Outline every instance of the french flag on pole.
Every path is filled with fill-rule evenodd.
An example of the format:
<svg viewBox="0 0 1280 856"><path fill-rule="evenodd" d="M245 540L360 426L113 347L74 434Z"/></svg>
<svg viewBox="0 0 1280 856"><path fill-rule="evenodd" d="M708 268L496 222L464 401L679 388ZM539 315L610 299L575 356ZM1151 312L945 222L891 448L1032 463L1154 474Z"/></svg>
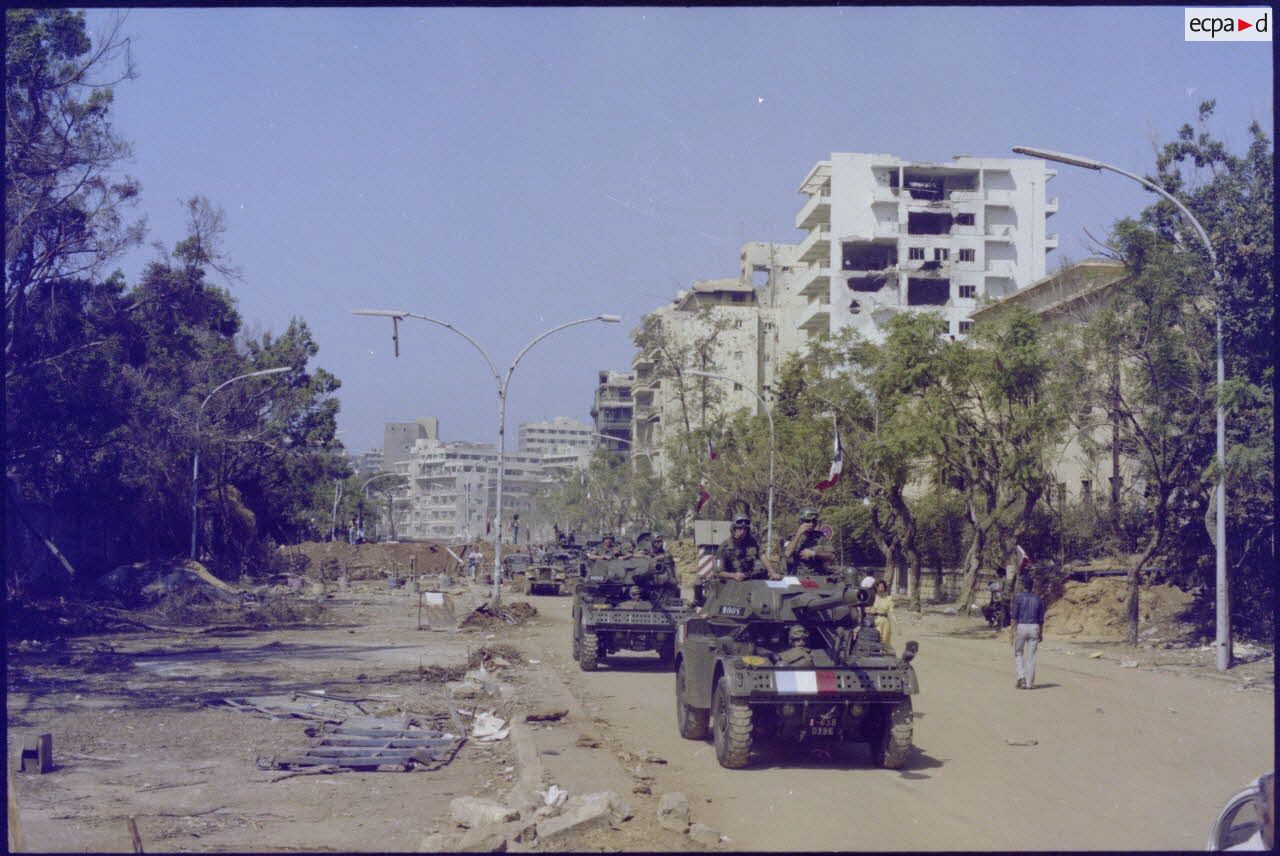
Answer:
<svg viewBox="0 0 1280 856"><path fill-rule="evenodd" d="M708 459L713 461L717 459L718 455L711 441L710 437L707 437L706 444Z"/></svg>
<svg viewBox="0 0 1280 856"><path fill-rule="evenodd" d="M700 484L698 487L698 494L695 506L695 513L699 512L705 503L711 498L711 494L707 490L705 485Z"/></svg>
<svg viewBox="0 0 1280 856"><path fill-rule="evenodd" d="M832 487L838 483L842 471L843 463L843 452L838 431L838 425L832 424L835 425L834 438L834 456L827 479L819 482L815 486L818 490L823 491Z"/></svg>
<svg viewBox="0 0 1280 856"><path fill-rule="evenodd" d="M1020 573L1027 570L1031 566L1032 562L1029 556L1020 545L1015 545L1016 555L1018 556L1019 560L1018 572Z"/></svg>

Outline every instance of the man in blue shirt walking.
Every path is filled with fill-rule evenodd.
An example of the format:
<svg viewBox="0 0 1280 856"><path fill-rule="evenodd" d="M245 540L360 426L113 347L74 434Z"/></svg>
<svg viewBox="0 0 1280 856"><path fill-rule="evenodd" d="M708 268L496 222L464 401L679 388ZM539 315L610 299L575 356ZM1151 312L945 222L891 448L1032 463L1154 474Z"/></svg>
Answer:
<svg viewBox="0 0 1280 856"><path fill-rule="evenodd" d="M1014 641L1015 663L1017 675L1016 688L1031 690L1034 686L1037 647L1042 638L1045 609L1043 601L1034 591L1034 585L1030 574L1024 574L1021 579L1022 590L1016 595L1011 608L1010 619L1014 626Z"/></svg>

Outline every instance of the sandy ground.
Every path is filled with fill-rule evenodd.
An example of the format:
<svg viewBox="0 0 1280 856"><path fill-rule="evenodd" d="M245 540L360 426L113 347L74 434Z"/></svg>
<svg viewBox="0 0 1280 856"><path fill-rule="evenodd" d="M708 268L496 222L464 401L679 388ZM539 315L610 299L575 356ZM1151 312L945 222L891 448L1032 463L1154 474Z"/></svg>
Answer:
<svg viewBox="0 0 1280 856"><path fill-rule="evenodd" d="M724 834L722 848L772 850L926 850L1199 849L1224 800L1274 762L1274 661L1269 657L1217 674L1209 651L1125 646L1050 635L1041 651L1037 690L1015 691L1010 645L974 619L937 611L900 616L899 638L921 641L914 753L903 771L876 770L860 746L827 759L801 753L770 758L746 771L720 769L708 743L682 740L675 729L673 678L651 654L622 656L597 673L582 673L569 657L569 597L529 597L539 614L527 625L494 624L450 633L416 630L416 595L367 582L328 600L330 623L264 631L188 634L139 633L76 637L65 650L48 653L11 651L8 663L8 743L11 763L25 735L53 733L56 771L14 776L26 847L34 851L129 852L132 848L127 818L133 816L148 851L413 851L433 832L455 847L462 833L449 816L449 799L463 794L510 800L514 791L556 785L575 795L612 789L633 804L633 819L534 849L651 851L706 848L655 823L658 798L671 790L688 795L694 819ZM216 704L220 698L308 689L363 698L370 713L409 711L425 717L448 711L442 678L458 674L477 647L513 645L524 659L498 671L512 691L504 712L514 722L510 738L493 744L467 743L449 765L436 771L357 773L289 778L257 767L257 759L305 746L304 721L265 719ZM557 721L524 723L524 714L562 710ZM458 597L460 612L484 598L484 587Z"/></svg>

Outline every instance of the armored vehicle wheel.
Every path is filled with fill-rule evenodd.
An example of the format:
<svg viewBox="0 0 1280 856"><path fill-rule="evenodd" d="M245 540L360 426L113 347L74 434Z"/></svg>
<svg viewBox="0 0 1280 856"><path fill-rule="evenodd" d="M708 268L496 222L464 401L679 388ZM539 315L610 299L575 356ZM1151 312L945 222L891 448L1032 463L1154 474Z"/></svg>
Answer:
<svg viewBox="0 0 1280 856"><path fill-rule="evenodd" d="M705 739L709 730L709 710L697 708L685 704L684 699L686 688L686 674L683 662L677 671L676 680L676 696L678 729L682 737L694 740Z"/></svg>
<svg viewBox="0 0 1280 856"><path fill-rule="evenodd" d="M723 767L734 769L744 768L748 765L753 742L753 713L749 705L736 703L731 700L728 678L722 676L717 683L712 702L712 732L717 759Z"/></svg>
<svg viewBox="0 0 1280 856"><path fill-rule="evenodd" d="M877 715L879 720L879 724L870 745L873 760L877 766L892 769L901 768L905 762L912 745L913 727L913 717L911 700L908 696Z"/></svg>
<svg viewBox="0 0 1280 856"><path fill-rule="evenodd" d="M578 661L582 671L595 671L598 667L599 641L596 633L583 632L578 644Z"/></svg>
<svg viewBox="0 0 1280 856"><path fill-rule="evenodd" d="M572 640L572 657L575 661L578 660L580 652L580 642L581 624L580 619L575 622L571 638Z"/></svg>

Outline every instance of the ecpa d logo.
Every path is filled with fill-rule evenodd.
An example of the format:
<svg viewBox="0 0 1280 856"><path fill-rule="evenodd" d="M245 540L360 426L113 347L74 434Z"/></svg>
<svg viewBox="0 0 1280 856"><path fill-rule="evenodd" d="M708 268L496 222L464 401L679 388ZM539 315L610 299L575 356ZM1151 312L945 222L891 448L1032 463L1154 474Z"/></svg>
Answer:
<svg viewBox="0 0 1280 856"><path fill-rule="evenodd" d="M1184 13L1184 41L1271 41L1270 20L1272 9L1265 7L1245 7L1239 8L1217 7L1185 8Z"/></svg>

